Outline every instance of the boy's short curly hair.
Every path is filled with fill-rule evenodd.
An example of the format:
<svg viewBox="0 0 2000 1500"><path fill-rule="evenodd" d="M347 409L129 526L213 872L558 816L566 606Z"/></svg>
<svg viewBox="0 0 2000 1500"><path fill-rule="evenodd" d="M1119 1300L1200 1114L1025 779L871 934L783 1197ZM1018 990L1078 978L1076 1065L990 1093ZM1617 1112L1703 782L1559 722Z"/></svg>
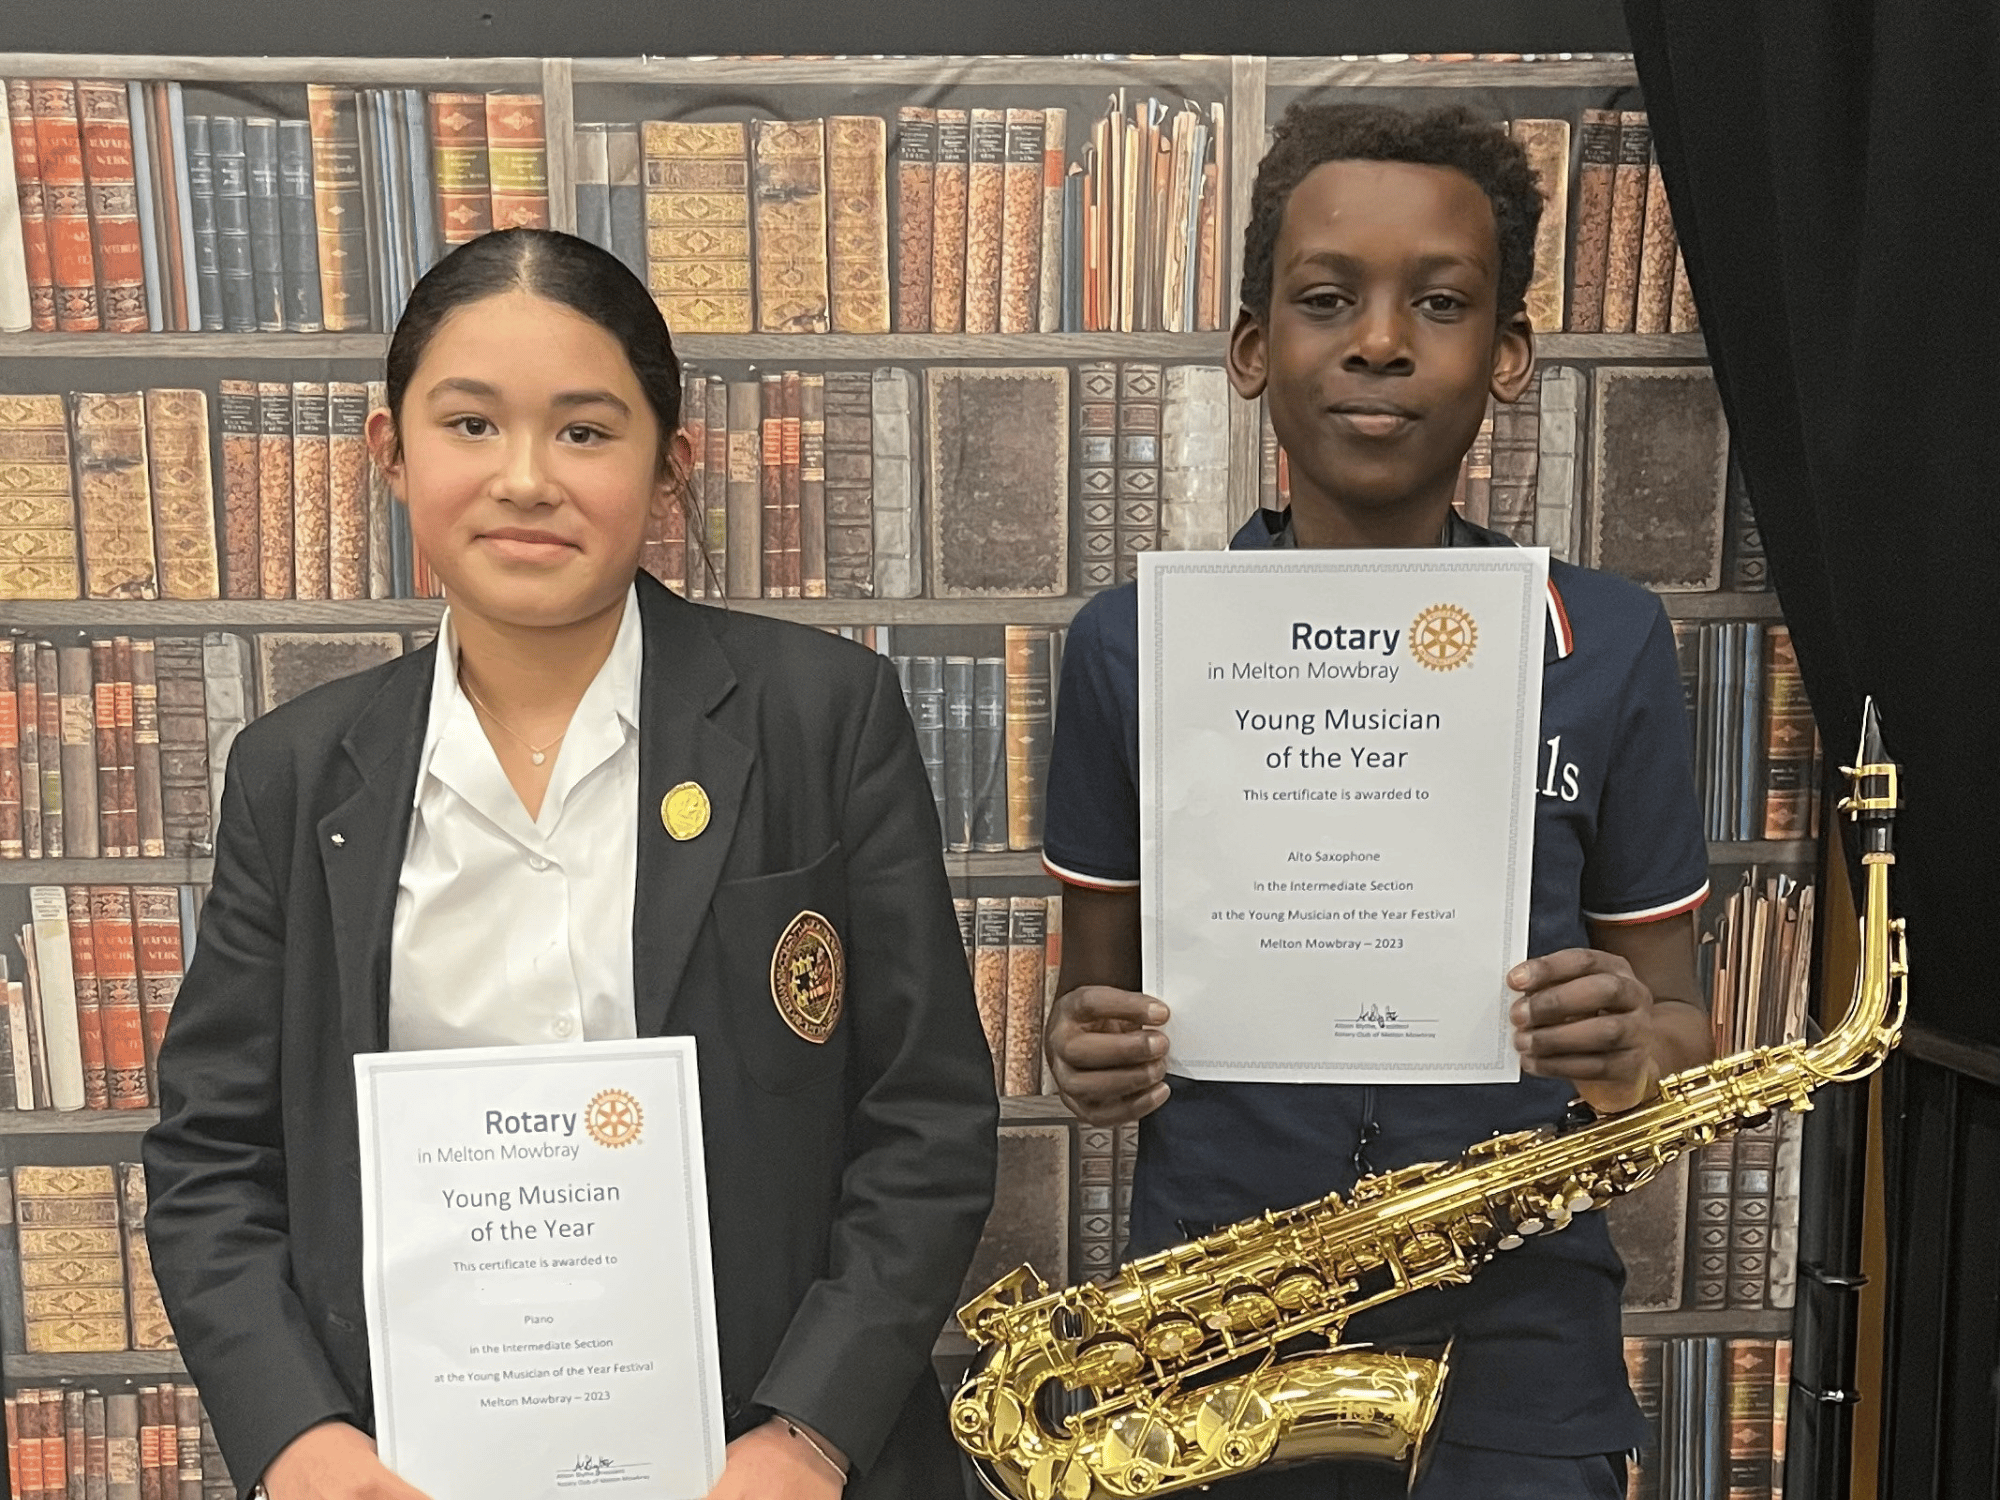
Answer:
<svg viewBox="0 0 2000 1500"><path fill-rule="evenodd" d="M1258 319L1268 318L1272 291L1274 249L1290 194L1314 168L1336 160L1369 160L1449 167L1472 179L1487 196L1495 212L1500 258L1497 315L1504 320L1523 310L1534 267L1535 242L1543 201L1537 178L1520 144L1501 129L1459 105L1416 112L1378 105L1298 102L1290 106L1275 127L1273 143L1258 167L1244 243L1240 304Z"/></svg>

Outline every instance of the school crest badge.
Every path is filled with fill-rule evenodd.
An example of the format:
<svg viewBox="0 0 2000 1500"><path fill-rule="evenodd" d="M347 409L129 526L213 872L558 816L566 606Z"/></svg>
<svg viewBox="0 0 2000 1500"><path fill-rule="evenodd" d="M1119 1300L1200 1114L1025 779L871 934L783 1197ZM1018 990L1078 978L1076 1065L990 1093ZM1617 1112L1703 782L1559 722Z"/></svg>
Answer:
<svg viewBox="0 0 2000 1500"><path fill-rule="evenodd" d="M797 1035L814 1044L824 1044L837 1024L844 1001L844 953L837 933L824 916L810 910L797 913L780 936L772 957L770 979L772 995L780 1015Z"/></svg>

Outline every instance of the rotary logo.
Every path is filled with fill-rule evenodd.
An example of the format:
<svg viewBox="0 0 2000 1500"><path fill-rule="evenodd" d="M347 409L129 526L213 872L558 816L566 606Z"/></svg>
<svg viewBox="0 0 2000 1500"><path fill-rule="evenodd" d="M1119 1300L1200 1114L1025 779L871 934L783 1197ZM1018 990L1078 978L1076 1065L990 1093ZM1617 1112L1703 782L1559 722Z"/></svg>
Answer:
<svg viewBox="0 0 2000 1500"><path fill-rule="evenodd" d="M1472 616L1464 609L1454 604L1436 604L1421 612L1412 623L1409 638L1410 651L1420 665L1429 670L1444 672L1455 670L1471 660L1477 644L1477 628Z"/></svg>
<svg viewBox="0 0 2000 1500"><path fill-rule="evenodd" d="M616 1149L637 1143L643 1127L643 1111L637 1100L625 1090L608 1089L599 1092L591 1100L585 1115L585 1123L588 1134L600 1146Z"/></svg>

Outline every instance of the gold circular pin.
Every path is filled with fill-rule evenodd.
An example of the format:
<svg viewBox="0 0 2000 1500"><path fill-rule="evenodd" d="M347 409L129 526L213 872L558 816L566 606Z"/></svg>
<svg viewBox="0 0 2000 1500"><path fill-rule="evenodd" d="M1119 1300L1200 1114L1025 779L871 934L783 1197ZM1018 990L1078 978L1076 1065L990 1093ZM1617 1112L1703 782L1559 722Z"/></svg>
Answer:
<svg viewBox="0 0 2000 1500"><path fill-rule="evenodd" d="M700 784L690 781L677 785L666 794L661 805L661 819L666 830L674 840L685 841L694 838L706 829L710 820L711 810L708 796Z"/></svg>

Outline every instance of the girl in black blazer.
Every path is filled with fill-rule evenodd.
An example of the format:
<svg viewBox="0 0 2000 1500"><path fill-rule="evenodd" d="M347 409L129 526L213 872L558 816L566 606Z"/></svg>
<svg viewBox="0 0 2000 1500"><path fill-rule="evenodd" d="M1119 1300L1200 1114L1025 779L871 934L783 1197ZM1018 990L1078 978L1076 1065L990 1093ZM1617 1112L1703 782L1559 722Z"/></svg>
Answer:
<svg viewBox="0 0 2000 1500"><path fill-rule="evenodd" d="M697 1037L724 1396L733 1442L713 1500L930 1500L958 1492L960 1472L928 1357L990 1208L998 1106L942 867L933 799L894 673L879 656L819 631L682 601L636 569L647 527L681 498L680 370L648 293L615 258L566 234L515 230L481 237L444 259L415 289L388 355L388 409L371 414L368 438L450 603L451 634L423 651L300 697L247 727L230 754L203 926L159 1061L163 1117L145 1141L152 1261L191 1376L202 1391L231 1472L279 1500L415 1500L373 1454L352 1056L390 1046L394 952L419 956L423 910L441 944L490 930L496 953L534 901L503 880L475 893L410 871L414 821L440 815L420 778L444 640L457 646L458 757L492 755L529 821L541 810L576 711L637 611L637 848L631 851L630 1034ZM777 994L773 951L801 913L820 913L845 956L844 991L830 1017ZM514 992L477 972L504 1011Z"/></svg>

